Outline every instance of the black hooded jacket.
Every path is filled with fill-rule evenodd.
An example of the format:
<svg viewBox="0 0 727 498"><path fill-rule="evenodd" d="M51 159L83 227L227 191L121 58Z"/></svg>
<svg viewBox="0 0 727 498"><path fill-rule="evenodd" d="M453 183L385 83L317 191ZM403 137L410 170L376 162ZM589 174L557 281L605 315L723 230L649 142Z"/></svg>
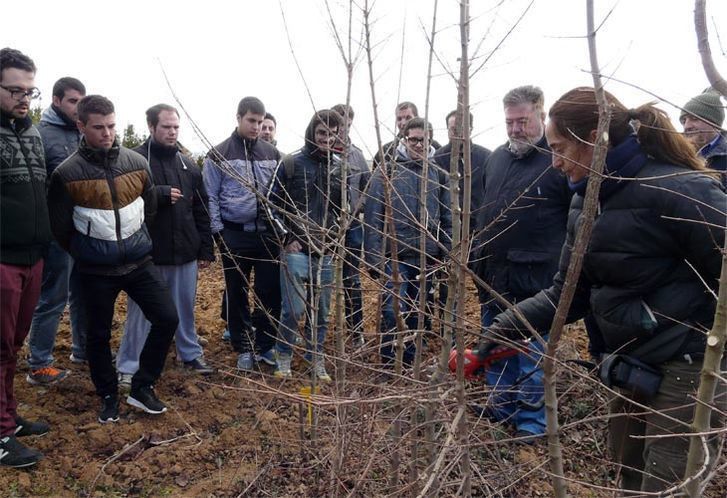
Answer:
<svg viewBox="0 0 727 498"><path fill-rule="evenodd" d="M151 170L157 199L157 212L154 221L148 226L153 243L152 258L156 265L180 265L196 260L214 261L214 255L209 216L207 210L208 197L204 185L200 168L188 157L181 153L176 146L171 147L156 143L150 138L134 150L147 159ZM181 190L182 196L175 204L171 204L171 191L173 187Z"/></svg>
<svg viewBox="0 0 727 498"><path fill-rule="evenodd" d="M319 149L315 144L314 135L316 122L312 121L306 130L305 137L306 143L302 148L283 158L278 167L277 180L280 186L274 189L271 198L281 212L285 227L288 231L285 244L297 240L303 247L302 251L310 253L322 251L327 254L333 250L333 243L340 232L339 228L341 195L341 159L337 154ZM292 175L289 175L285 164L292 162Z"/></svg>

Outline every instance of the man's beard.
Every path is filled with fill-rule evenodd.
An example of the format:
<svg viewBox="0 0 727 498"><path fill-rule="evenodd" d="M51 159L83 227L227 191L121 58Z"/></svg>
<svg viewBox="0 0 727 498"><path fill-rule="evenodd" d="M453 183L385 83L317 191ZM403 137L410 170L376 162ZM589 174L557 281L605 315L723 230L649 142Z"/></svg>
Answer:
<svg viewBox="0 0 727 498"><path fill-rule="evenodd" d="M537 136L520 138L510 138L509 140L508 147L511 153L518 157L523 157L536 148L536 144L542 139L544 128L541 126Z"/></svg>
<svg viewBox="0 0 727 498"><path fill-rule="evenodd" d="M518 157L522 157L526 155L532 151L535 147L532 143L524 141L523 139L510 139L508 147L512 154Z"/></svg>

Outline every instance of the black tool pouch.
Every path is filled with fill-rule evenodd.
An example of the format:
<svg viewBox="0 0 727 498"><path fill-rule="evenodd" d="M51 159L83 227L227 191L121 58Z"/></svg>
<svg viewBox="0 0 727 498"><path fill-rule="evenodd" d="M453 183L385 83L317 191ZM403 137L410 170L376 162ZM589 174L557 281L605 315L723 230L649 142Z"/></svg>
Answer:
<svg viewBox="0 0 727 498"><path fill-rule="evenodd" d="M599 375L602 382L609 387L617 387L628 391L645 400L652 398L658 390L662 380L663 376L660 370L639 360L630 356L617 354L604 355L599 371Z"/></svg>

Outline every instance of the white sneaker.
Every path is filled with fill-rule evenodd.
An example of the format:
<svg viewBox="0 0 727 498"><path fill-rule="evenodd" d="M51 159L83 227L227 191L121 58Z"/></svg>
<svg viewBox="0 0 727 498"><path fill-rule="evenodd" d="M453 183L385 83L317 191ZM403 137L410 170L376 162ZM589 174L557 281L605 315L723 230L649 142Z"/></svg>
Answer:
<svg viewBox="0 0 727 498"><path fill-rule="evenodd" d="M87 360L85 359L76 357L72 352L69 357L70 361L75 364L86 364L87 362Z"/></svg>
<svg viewBox="0 0 727 498"><path fill-rule="evenodd" d="M276 367L274 372L274 376L278 378L290 378L292 375L291 367L292 355L288 355L279 353L278 352L277 357Z"/></svg>
<svg viewBox="0 0 727 498"><path fill-rule="evenodd" d="M314 366L315 374L318 379L323 382L327 383L332 381L332 379L326 370L325 365L325 360L321 357L316 360Z"/></svg>

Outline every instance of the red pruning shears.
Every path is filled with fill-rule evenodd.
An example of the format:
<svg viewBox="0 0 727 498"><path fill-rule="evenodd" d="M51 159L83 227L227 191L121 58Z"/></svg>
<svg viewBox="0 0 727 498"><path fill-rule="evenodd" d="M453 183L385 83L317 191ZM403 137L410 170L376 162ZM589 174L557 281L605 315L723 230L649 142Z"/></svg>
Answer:
<svg viewBox="0 0 727 498"><path fill-rule="evenodd" d="M497 346L489 350L486 356L481 357L471 349L464 349L464 377L468 380L474 380L483 376L493 363L505 359L518 355L519 349L506 346ZM457 353L456 349L452 349L450 353L448 365L451 373L456 375L457 361Z"/></svg>

